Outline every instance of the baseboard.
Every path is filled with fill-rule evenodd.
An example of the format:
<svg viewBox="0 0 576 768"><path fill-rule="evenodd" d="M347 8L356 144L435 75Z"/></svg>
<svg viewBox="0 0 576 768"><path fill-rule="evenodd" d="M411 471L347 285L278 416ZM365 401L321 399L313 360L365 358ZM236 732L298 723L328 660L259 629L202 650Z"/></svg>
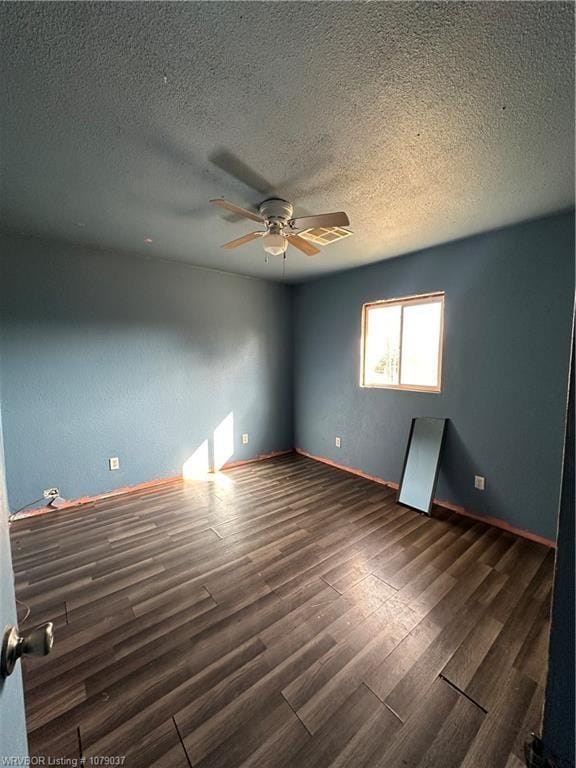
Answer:
<svg viewBox="0 0 576 768"><path fill-rule="evenodd" d="M352 468L342 464L333 461L329 459L311 454L299 448L294 448L295 452L308 458L328 465L338 469L342 470L388 487L398 488L398 485L385 480L376 476L369 475L358 469Z"/></svg>
<svg viewBox="0 0 576 768"><path fill-rule="evenodd" d="M294 453L294 449L290 448L285 450L271 452L264 454L260 454L252 459L240 460L232 462L228 462L220 469L225 470L232 469L237 467L246 465L277 457Z"/></svg>
<svg viewBox="0 0 576 768"><path fill-rule="evenodd" d="M104 493L67 500L55 507L47 505L23 511L12 518L12 522L49 513L73 508L118 496L128 495L140 491L185 481L181 474L169 477L159 478L133 485L121 487ZM230 462L223 465L219 471L223 471L293 453L293 449L269 452L249 459Z"/></svg>
<svg viewBox="0 0 576 768"><path fill-rule="evenodd" d="M495 517L485 516L472 512L463 507L441 499L434 499L433 503L461 515L500 529L507 532L551 548L556 548L556 542L523 529L515 528L505 521ZM398 483L373 476L362 471L333 461L329 459L311 454L299 448L295 448L295 452L306 457L369 480L398 490Z"/></svg>

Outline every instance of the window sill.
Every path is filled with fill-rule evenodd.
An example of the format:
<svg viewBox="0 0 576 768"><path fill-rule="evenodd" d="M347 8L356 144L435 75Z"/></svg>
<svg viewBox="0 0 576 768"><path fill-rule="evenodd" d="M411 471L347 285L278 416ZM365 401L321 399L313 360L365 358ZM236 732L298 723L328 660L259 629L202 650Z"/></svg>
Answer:
<svg viewBox="0 0 576 768"><path fill-rule="evenodd" d="M440 394L442 390L440 388L410 385L394 385L372 384L362 384L361 382L360 387L364 389L386 389L400 391L421 392L435 394Z"/></svg>

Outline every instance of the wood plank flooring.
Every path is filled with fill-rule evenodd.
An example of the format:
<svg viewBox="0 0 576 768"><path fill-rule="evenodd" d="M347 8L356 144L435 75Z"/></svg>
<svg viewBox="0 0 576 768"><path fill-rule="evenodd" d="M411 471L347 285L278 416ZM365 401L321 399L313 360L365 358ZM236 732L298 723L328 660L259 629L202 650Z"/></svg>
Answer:
<svg viewBox="0 0 576 768"><path fill-rule="evenodd" d="M520 764L523 742L531 729L539 730L545 682L553 551L483 524L437 509L432 520L395 504L392 490L294 454L228 471L208 480L181 482L13 523L11 531L18 598L32 609L22 629L53 619L56 643L49 658L23 660L30 754L56 757L125 756L126 767L295 768L407 768L503 768Z"/></svg>

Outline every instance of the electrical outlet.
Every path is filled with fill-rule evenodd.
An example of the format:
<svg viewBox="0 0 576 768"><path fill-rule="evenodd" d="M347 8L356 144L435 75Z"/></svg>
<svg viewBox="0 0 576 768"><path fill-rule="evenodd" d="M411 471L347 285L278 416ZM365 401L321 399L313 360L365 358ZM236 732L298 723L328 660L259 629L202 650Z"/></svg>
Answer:
<svg viewBox="0 0 576 768"><path fill-rule="evenodd" d="M481 476L475 475L474 480L474 485L475 489L484 491L485 489L485 477Z"/></svg>
<svg viewBox="0 0 576 768"><path fill-rule="evenodd" d="M243 445L247 445L249 442L249 437L248 433L244 433L243 435L242 433L242 443Z"/></svg>
<svg viewBox="0 0 576 768"><path fill-rule="evenodd" d="M337 436L335 439L335 445L337 448L341 448L341 437Z"/></svg>
<svg viewBox="0 0 576 768"><path fill-rule="evenodd" d="M120 469L119 468L119 458L117 457L111 457L108 459L109 469L111 471Z"/></svg>
<svg viewBox="0 0 576 768"><path fill-rule="evenodd" d="M46 498L53 498L59 496L59 490L56 486L51 488L45 489L43 491L43 497Z"/></svg>

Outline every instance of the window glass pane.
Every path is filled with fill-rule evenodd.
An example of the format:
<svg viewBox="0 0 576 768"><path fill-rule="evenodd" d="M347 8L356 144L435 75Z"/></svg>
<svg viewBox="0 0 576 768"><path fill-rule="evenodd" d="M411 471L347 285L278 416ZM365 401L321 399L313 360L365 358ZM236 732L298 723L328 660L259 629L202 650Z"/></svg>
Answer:
<svg viewBox="0 0 576 768"><path fill-rule="evenodd" d="M400 332L401 308L398 304L394 306L377 306L369 307L366 312L364 385L377 384L383 385L398 384L400 343Z"/></svg>
<svg viewBox="0 0 576 768"><path fill-rule="evenodd" d="M437 387L438 383L438 371L442 305L440 301L420 304L409 304L404 307L402 331L401 384L405 385Z"/></svg>

